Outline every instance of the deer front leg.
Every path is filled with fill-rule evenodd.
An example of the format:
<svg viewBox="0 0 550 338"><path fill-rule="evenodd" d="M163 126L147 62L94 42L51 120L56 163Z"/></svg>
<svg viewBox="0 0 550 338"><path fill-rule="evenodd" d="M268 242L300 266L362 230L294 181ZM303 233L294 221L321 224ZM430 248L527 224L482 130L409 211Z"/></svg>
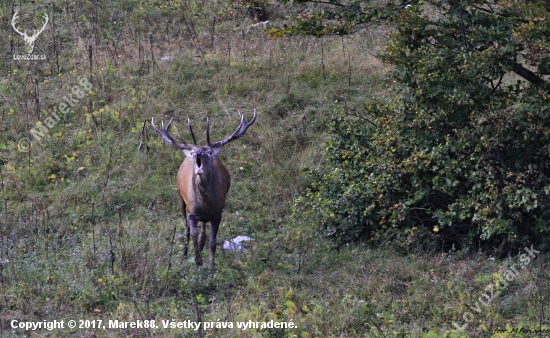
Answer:
<svg viewBox="0 0 550 338"><path fill-rule="evenodd" d="M199 235L199 251L202 251L204 247L205 243L206 233L206 222L202 222L202 226L201 231Z"/></svg>
<svg viewBox="0 0 550 338"><path fill-rule="evenodd" d="M213 277L214 273L214 264L216 248L216 240L217 234L221 220L221 213L217 218L211 221L211 234L209 243L210 255L210 264L211 274Z"/></svg>
<svg viewBox="0 0 550 338"><path fill-rule="evenodd" d="M187 216L187 220L188 226L193 243L195 254L195 263L198 265L202 265L203 263L199 248L198 232L197 225L198 221L191 214Z"/></svg>
<svg viewBox="0 0 550 338"><path fill-rule="evenodd" d="M190 231L187 220L186 218L186 222L184 236L184 246L183 257L186 258L188 253L188 247L190 236Z"/></svg>
<svg viewBox="0 0 550 338"><path fill-rule="evenodd" d="M189 223L187 219L186 206L184 199L183 199L180 194L180 207L182 211L185 222L184 243L183 259L184 258L186 258L188 253L188 246L190 237L189 224L188 226Z"/></svg>

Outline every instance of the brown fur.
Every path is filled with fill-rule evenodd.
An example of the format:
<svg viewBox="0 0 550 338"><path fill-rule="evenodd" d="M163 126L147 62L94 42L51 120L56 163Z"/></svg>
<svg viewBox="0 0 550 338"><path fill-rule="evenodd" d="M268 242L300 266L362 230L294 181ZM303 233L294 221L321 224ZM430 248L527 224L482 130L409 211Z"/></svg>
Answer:
<svg viewBox="0 0 550 338"><path fill-rule="evenodd" d="M195 165L190 157L186 157L179 169L177 176L177 188L180 199L180 204L186 223L186 239L184 247L184 255L187 255L189 237L193 237L193 243L195 250L195 262L200 265L202 264L202 258L200 254L205 244L206 234L205 230L207 222L211 222L211 234L209 246L210 250L210 260L212 272L214 267L214 259L216 247L216 237L230 184L230 176L228 171L221 161L217 157L213 157L210 162L204 157L202 161L202 166L205 172L201 175L195 174ZM199 235L197 228L198 222L202 222L202 227Z"/></svg>
<svg viewBox="0 0 550 338"><path fill-rule="evenodd" d="M180 206L186 222L186 240L184 246L184 256L187 256L189 238L192 236L195 254L195 261L196 265L202 265L203 261L200 253L204 247L206 235L205 231L206 223L211 222L211 232L209 244L211 273L214 274L214 262L216 247L216 239L227 194L230 187L230 175L226 168L217 156L224 145L242 137L246 131L256 120L256 112L254 109L254 116L249 122L245 122L243 115L239 113L240 117L240 123L236 130L228 137L215 143L210 142L209 130L210 126L208 117L206 125L207 146L197 146L195 137L189 119L188 124L190 133L193 139L193 145L183 141L179 142L169 135L169 130L172 124L173 118L165 128L162 122L162 129L156 128L153 117L150 124L163 138L167 143L184 152L186 157L179 168L177 176L177 188L180 200ZM197 226L199 222L203 222L200 234L198 233Z"/></svg>

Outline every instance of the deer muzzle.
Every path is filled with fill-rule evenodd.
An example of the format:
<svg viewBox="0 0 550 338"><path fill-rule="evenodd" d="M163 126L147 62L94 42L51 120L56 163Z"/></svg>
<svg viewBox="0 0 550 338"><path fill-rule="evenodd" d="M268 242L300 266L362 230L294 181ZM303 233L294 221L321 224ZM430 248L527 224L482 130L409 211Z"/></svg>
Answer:
<svg viewBox="0 0 550 338"><path fill-rule="evenodd" d="M203 165L203 161L202 161L200 156L195 156L195 174L198 175L202 175L204 172Z"/></svg>

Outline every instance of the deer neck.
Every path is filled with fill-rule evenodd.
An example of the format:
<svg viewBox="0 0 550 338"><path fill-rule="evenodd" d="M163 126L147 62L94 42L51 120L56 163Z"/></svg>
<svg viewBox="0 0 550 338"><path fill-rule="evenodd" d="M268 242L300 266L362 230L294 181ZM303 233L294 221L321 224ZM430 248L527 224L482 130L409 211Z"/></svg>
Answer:
<svg viewBox="0 0 550 338"><path fill-rule="evenodd" d="M212 194L215 183L214 184L215 179L214 175L211 170L207 170L200 174L193 174L193 186L196 193L204 199L208 199Z"/></svg>

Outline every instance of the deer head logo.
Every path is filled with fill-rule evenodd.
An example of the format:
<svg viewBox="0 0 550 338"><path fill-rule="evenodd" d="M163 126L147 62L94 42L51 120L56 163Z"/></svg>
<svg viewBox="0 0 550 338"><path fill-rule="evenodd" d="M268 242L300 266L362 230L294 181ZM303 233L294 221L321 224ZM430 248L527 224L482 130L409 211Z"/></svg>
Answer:
<svg viewBox="0 0 550 338"><path fill-rule="evenodd" d="M40 30L34 30L34 32L31 37L27 35L26 30L22 32L20 30L16 25L17 25L18 13L18 11L16 11L12 19L12 26L15 31L16 32L23 37L25 43L25 47L27 54L31 54L32 53L34 49L34 45L35 41L45 28L49 20L48 14L44 14L43 18L45 19L45 23L44 24Z"/></svg>

